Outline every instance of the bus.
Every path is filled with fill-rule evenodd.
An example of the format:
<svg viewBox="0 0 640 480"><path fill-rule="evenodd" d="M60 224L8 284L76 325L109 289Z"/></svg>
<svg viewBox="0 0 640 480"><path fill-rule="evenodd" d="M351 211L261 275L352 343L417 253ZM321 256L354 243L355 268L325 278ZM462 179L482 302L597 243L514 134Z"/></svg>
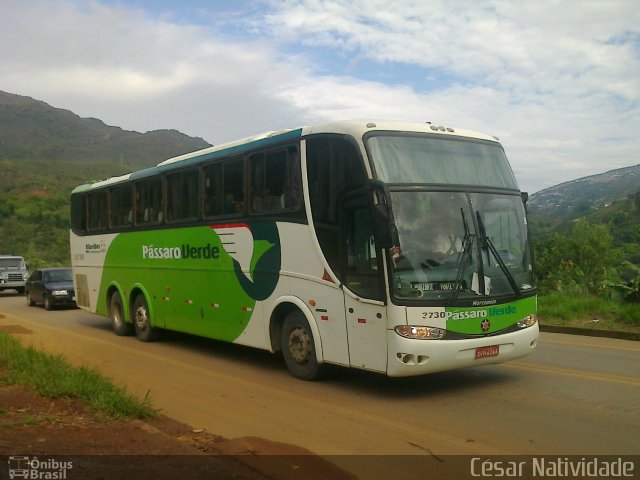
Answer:
<svg viewBox="0 0 640 480"><path fill-rule="evenodd" d="M76 187L71 194L70 250L78 306L109 319L116 335L134 334L143 342L153 341L163 328L280 353L293 376L311 381L330 363L400 377L503 362L525 356L535 349L539 332L531 244L526 214L526 194L520 190L501 144L495 137L427 123L363 121L343 121L266 133L168 159L148 169Z"/></svg>

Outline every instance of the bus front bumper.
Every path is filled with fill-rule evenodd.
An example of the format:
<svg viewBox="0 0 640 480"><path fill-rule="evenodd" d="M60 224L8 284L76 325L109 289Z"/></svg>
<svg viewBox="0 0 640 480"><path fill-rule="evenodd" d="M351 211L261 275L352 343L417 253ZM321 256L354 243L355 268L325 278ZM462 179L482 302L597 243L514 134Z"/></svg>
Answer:
<svg viewBox="0 0 640 480"><path fill-rule="evenodd" d="M454 340L420 340L404 338L399 335L393 330L387 330L388 342L388 352L387 375L394 377L411 376L488 364L495 364L523 357L533 352L537 345L539 330L538 323L532 326L521 330L505 334L474 339Z"/></svg>

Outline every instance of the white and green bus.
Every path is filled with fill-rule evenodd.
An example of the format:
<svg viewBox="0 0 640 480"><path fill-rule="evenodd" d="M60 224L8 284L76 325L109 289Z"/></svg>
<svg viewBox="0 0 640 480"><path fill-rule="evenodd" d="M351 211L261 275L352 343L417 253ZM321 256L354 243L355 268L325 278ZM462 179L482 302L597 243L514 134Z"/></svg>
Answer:
<svg viewBox="0 0 640 480"><path fill-rule="evenodd" d="M501 145L494 137L422 123L348 121L268 133L173 158L145 170L78 187L72 191L70 244L78 306L109 318L117 335L133 333L142 341L150 341L164 328L281 353L293 376L313 380L326 364L349 366L399 377L501 362L525 356L535 349L539 330L536 318L537 299L532 266L532 251L525 211L526 195L520 191Z"/></svg>

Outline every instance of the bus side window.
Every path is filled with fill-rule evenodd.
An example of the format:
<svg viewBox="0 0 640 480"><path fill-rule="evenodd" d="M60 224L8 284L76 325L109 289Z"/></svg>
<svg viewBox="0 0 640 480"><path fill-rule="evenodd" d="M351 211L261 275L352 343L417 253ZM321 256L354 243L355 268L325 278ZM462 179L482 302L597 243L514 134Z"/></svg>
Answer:
<svg viewBox="0 0 640 480"><path fill-rule="evenodd" d="M244 159L239 159L226 163L225 162L223 176L224 180L225 210L225 214L243 214L245 209L244 180Z"/></svg>
<svg viewBox="0 0 640 480"><path fill-rule="evenodd" d="M136 184L136 224L140 225L155 224L160 223L163 219L162 182L161 178L152 178L154 179L144 180Z"/></svg>
<svg viewBox="0 0 640 480"><path fill-rule="evenodd" d="M199 217L199 174L196 169L191 171L178 173L167 176L167 219L169 222L185 220L193 220ZM159 220L163 218L160 215Z"/></svg>
<svg viewBox="0 0 640 480"><path fill-rule="evenodd" d="M379 300L383 299L378 268L378 261L374 237L373 221L371 207L367 202L368 198L366 194L355 196L345 202L345 222L343 227L345 260L345 283L348 288L361 297Z"/></svg>
<svg viewBox="0 0 640 480"><path fill-rule="evenodd" d="M127 227L132 224L132 192L129 184L123 186L117 187L110 190L110 201L111 205L110 214L110 228Z"/></svg>
<svg viewBox="0 0 640 480"><path fill-rule="evenodd" d="M300 157L296 148L288 148L288 157L287 172L285 180L284 190L281 201L281 208L289 210L297 210L301 208L303 195L302 190L301 170L300 163Z"/></svg>
<svg viewBox="0 0 640 480"><path fill-rule="evenodd" d="M78 233L82 234L87 228L87 195L83 194L73 194L71 198L72 228Z"/></svg>
<svg viewBox="0 0 640 480"><path fill-rule="evenodd" d="M307 171L310 201L315 231L325 258L336 275L340 276L342 271L339 252L341 251L340 242L339 215L339 200L347 192L357 190L364 186L366 177L362 159L352 143L341 137L333 135L321 135L307 140Z"/></svg>
<svg viewBox="0 0 640 480"><path fill-rule="evenodd" d="M287 156L286 150L279 150L274 152L262 153L251 156L250 160L251 168L251 210L257 213L282 210L281 199L283 195L286 174Z"/></svg>
<svg viewBox="0 0 640 480"><path fill-rule="evenodd" d="M89 194L88 199L88 230L99 230L107 227L107 192L106 191L100 191Z"/></svg>
<svg viewBox="0 0 640 480"><path fill-rule="evenodd" d="M221 163L217 163L204 168L204 213L206 217L214 216L223 214L225 211L224 204L223 181L222 171L223 167Z"/></svg>
<svg viewBox="0 0 640 480"><path fill-rule="evenodd" d="M302 194L300 169L298 152L296 148L290 147L255 154L250 157L251 173L251 210L257 213L299 210L302 204Z"/></svg>

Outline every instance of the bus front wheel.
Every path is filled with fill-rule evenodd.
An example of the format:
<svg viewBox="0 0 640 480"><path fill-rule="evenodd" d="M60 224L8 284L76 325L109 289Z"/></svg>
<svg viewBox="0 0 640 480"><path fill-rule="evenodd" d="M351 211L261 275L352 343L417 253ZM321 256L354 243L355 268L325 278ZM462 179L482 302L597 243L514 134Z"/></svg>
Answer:
<svg viewBox="0 0 640 480"><path fill-rule="evenodd" d="M133 310L133 320L135 332L138 339L145 342L149 342L155 340L157 333L157 329L152 326L148 305L144 295L139 294L134 301Z"/></svg>
<svg viewBox="0 0 640 480"><path fill-rule="evenodd" d="M293 311L287 315L284 321L282 331L281 341L283 356L288 369L293 376L305 380L313 380L318 378L321 370L321 365L317 362L315 345L312 332L308 322L302 312L298 311Z"/></svg>
<svg viewBox="0 0 640 480"><path fill-rule="evenodd" d="M109 304L109 315L114 333L119 336L124 336L132 334L132 325L124 320L122 302L120 294L117 291L112 294Z"/></svg>

